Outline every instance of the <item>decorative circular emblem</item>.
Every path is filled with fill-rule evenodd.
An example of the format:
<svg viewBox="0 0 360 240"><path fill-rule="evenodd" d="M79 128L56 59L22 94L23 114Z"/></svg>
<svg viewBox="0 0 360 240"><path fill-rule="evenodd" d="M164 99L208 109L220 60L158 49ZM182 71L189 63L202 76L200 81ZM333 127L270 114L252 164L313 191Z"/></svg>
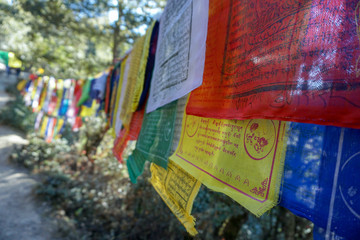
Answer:
<svg viewBox="0 0 360 240"><path fill-rule="evenodd" d="M347 207L354 216L360 219L360 187L359 189L360 176L359 172L360 166L360 151L350 157L342 166L340 171L339 180L339 188L342 199Z"/></svg>
<svg viewBox="0 0 360 240"><path fill-rule="evenodd" d="M275 144L276 138L276 129L273 121L255 120L251 120L248 124L245 131L244 138L244 146L247 153L252 159L257 160L261 160L267 156L272 150Z"/></svg>

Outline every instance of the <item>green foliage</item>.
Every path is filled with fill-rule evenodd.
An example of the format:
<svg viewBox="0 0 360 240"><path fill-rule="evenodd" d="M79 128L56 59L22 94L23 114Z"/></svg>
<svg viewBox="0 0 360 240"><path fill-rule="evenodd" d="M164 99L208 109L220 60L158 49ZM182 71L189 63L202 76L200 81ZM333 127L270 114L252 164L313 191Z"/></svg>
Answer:
<svg viewBox="0 0 360 240"><path fill-rule="evenodd" d="M93 145L85 155L79 146L87 147L77 142L70 147L66 140L59 140L49 144L38 138L32 137L29 144L12 154L12 160L25 166L42 175L43 182L38 187L36 193L42 199L49 202L53 207L53 216L56 220L61 236L70 239L160 239L188 239L192 239L153 188L148 180L150 176L149 165L146 165L144 173L138 180L138 184L130 184L125 166L119 163L112 155L113 137L107 132L99 143L91 141ZM255 217L227 196L211 191L203 186L196 199L193 209L193 215L197 218L196 227L199 232L198 239L312 239L312 224L307 220L296 217L284 208L276 207L260 218ZM104 126L97 123L100 119L89 119L79 132L79 140L93 134L99 134L104 131Z"/></svg>
<svg viewBox="0 0 360 240"><path fill-rule="evenodd" d="M79 136L78 132L74 132L70 124L66 122L64 126L64 128L62 132L61 133L61 138L66 140L70 146L74 144L79 140Z"/></svg>
<svg viewBox="0 0 360 240"><path fill-rule="evenodd" d="M138 180L138 184L131 184L125 166L117 162L112 153L114 139L106 129L104 116L100 113L99 117L84 118L84 124L78 133L71 132L71 126L66 126L61 139L53 140L50 144L37 137L33 132L29 137L29 144L15 150L11 157L11 161L23 166L42 176L43 181L38 187L36 193L39 198L48 202L53 206L52 216L56 219L60 235L69 239L156 239L160 236L164 239L191 239L181 224L171 212L147 180L150 176L149 165L147 164L144 173ZM223 194L214 192L202 186L194 203L193 214L197 220L196 227L199 232L199 239L312 239L312 225L309 221L295 216L285 209L277 206L260 218L255 217L237 203ZM24 105L23 101L18 96L0 115L0 119L6 118L8 122L19 128L24 129L24 122L28 122L35 117ZM27 125L27 129L33 129L33 121Z"/></svg>
<svg viewBox="0 0 360 240"><path fill-rule="evenodd" d="M19 95L15 95L15 99L7 103L5 107L3 107L0 111L0 123L4 125L10 126L27 133L33 132L35 119L35 115L31 112L29 108L25 106L22 96ZM11 89L10 87L9 91L13 91L12 87Z"/></svg>
<svg viewBox="0 0 360 240"><path fill-rule="evenodd" d="M54 163L51 160L59 154L63 154L70 151L70 148L66 140L61 139L59 140L55 140L50 143L45 142L42 138L38 138L34 133L29 136L29 144L22 147L14 152L11 156L11 160L16 163L32 170L37 171L49 167L53 167Z"/></svg>
<svg viewBox="0 0 360 240"><path fill-rule="evenodd" d="M88 0L68 0L64 1L56 0L14 0L11 5L5 1L0 1L0 49L14 51L24 62L27 67L44 68L46 75L52 75L58 78L84 78L104 70L112 63L114 51L117 57L128 49L141 32L138 27L145 28L151 21L154 10L159 9L164 6L165 0L147 1L119 1L101 0L92 1ZM115 23L109 22L108 13L115 10L119 11L119 20Z"/></svg>

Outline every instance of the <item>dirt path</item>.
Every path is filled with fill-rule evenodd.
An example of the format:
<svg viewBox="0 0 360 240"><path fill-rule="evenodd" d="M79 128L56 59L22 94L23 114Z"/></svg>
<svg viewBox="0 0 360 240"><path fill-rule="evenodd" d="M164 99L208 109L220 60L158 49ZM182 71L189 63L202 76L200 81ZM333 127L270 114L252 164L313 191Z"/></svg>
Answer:
<svg viewBox="0 0 360 240"><path fill-rule="evenodd" d="M0 126L0 240L38 240L53 239L52 234L54 231L54 227L43 215L43 210L39 203L35 201L32 191L37 182L28 172L13 165L8 162L8 158L12 151L15 145L27 143L22 134L6 126ZM9 78L4 74L0 72L0 108L11 98L4 92L5 86L16 81L14 76Z"/></svg>

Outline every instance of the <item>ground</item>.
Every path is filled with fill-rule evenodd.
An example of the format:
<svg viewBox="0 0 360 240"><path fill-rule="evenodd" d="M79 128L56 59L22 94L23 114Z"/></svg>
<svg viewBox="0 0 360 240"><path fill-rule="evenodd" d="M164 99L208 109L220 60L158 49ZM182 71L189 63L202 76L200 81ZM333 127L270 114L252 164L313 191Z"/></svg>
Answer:
<svg viewBox="0 0 360 240"><path fill-rule="evenodd" d="M45 216L46 206L36 201L33 190L37 182L36 178L27 171L8 162L8 158L16 144L26 144L27 141L21 133L8 127L0 125L0 239L13 240L37 240L54 239L55 227L50 219ZM4 73L0 72L0 107L4 106L10 98L4 91L7 85L15 82L16 78L14 75L9 77Z"/></svg>

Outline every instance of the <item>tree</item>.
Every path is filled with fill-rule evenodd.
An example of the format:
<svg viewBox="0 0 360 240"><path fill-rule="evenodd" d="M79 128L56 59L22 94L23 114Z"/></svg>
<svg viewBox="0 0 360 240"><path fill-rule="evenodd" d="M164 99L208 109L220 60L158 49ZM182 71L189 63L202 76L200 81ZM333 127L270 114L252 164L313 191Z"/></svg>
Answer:
<svg viewBox="0 0 360 240"><path fill-rule="evenodd" d="M109 66L114 57L124 53L141 33L138 27L143 27L151 22L152 17L149 12L164 6L164 1L146 1L142 0L136 1L118 1L102 0L14 0L10 5L6 1L0 0L0 49L14 51L24 62L26 66L42 67L46 70L46 74L53 75L59 78L84 78L93 75ZM107 16L109 11L115 9L119 9L119 20L115 23L110 23Z"/></svg>
<svg viewBox="0 0 360 240"><path fill-rule="evenodd" d="M118 20L114 23L113 30L113 62L120 56L122 52L118 50L121 43L126 44L132 44L136 38L140 35L140 32L135 30L142 26L148 26L153 20L154 13L159 13L165 6L166 1L162 0L142 1L135 1L117 0L117 6L116 6L118 14Z"/></svg>

